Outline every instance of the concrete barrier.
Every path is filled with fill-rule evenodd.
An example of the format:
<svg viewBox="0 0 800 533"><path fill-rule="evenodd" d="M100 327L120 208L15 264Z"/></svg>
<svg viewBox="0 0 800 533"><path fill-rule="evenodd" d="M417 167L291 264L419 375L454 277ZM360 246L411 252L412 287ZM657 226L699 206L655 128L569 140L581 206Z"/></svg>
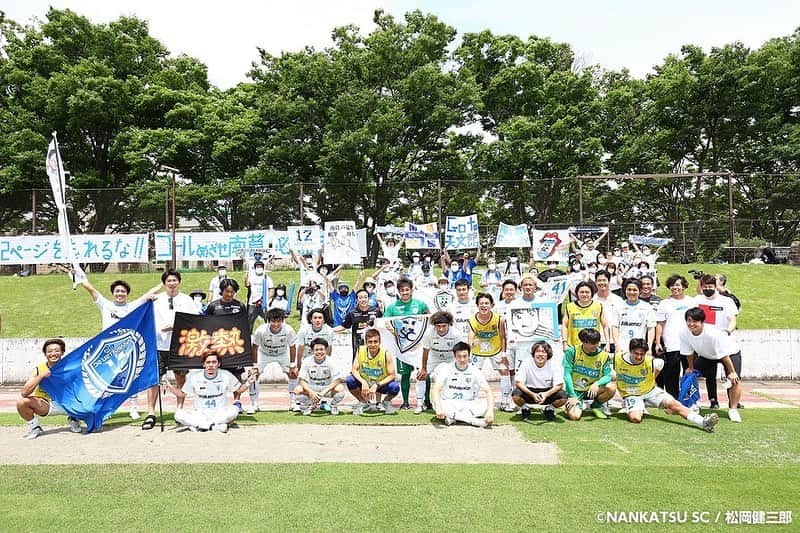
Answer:
<svg viewBox="0 0 800 533"><path fill-rule="evenodd" d="M747 379L760 379L775 380L800 379L800 330L743 330L735 333L742 350L742 378ZM27 380L34 365L43 359L41 347L45 339L27 338L25 339L0 339L0 385L20 384ZM349 335L337 335L334 350L334 358L343 365L349 366L351 356ZM262 377L262 382L285 382L285 378L276 364L273 368L268 368ZM86 342L87 338L65 338L68 352ZM497 379L496 372L490 372L487 364L487 377Z"/></svg>

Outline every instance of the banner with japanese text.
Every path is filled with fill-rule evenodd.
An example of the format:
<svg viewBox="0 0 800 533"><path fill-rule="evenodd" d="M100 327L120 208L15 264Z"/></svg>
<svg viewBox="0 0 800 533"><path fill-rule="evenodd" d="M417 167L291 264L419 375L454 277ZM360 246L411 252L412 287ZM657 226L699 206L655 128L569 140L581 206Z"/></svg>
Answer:
<svg viewBox="0 0 800 533"><path fill-rule="evenodd" d="M438 230L437 223L433 223L419 224L405 223L404 244L407 249L437 249L440 247L439 238L440 234Z"/></svg>
<svg viewBox="0 0 800 533"><path fill-rule="evenodd" d="M143 263L148 262L148 234L83 234L70 236L74 258L81 263L103 263L112 262ZM64 252L60 235L50 235L46 236L0 236L0 264L41 264L70 262L69 257Z"/></svg>
<svg viewBox="0 0 800 533"><path fill-rule="evenodd" d="M361 258L358 241L358 237L354 221L330 221L325 223L323 257L324 262L328 264L355 264L361 262Z"/></svg>
<svg viewBox="0 0 800 533"><path fill-rule="evenodd" d="M479 238L477 214L473 214L466 216L447 216L445 232L445 250L472 249L479 247Z"/></svg>
<svg viewBox="0 0 800 533"><path fill-rule="evenodd" d="M176 312L167 367L171 369L183 369L202 368L201 357L206 350L214 351L220 357L220 368L239 368L252 365L250 329L246 313L231 315L198 315Z"/></svg>

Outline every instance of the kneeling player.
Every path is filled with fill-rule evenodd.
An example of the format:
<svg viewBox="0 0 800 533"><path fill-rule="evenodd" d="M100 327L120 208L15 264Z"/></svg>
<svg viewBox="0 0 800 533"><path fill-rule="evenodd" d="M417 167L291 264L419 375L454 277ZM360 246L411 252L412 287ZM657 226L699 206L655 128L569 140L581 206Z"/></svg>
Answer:
<svg viewBox="0 0 800 533"><path fill-rule="evenodd" d="M226 400L226 393L231 392L243 393L257 378L257 374L252 371L243 385L231 372L219 368L219 357L214 353L209 353L202 356L203 371L195 370L190 372L183 387L179 389L165 381L164 387L175 395L181 403L189 393L194 395L194 409L177 409L174 416L176 422L188 427L193 431L206 431L210 429L224 433L228 431L228 426L239 414L238 408Z"/></svg>
<svg viewBox="0 0 800 533"><path fill-rule="evenodd" d="M21 417L27 422L29 430L23 437L29 440L36 438L44 433L43 429L39 423L38 416L64 415L65 411L44 392L40 386L41 381L50 376L50 368L61 359L65 351L65 342L61 339L50 339L45 341L42 348L46 361L37 364L32 375L22 387L21 396L17 402L17 410ZM77 433L82 432L79 420L68 417L70 431Z"/></svg>
<svg viewBox="0 0 800 533"><path fill-rule="evenodd" d="M351 375L347 377L346 384L350 392L360 403L353 408L353 415L362 415L365 410L370 409L372 404L378 404L380 394L384 395L382 407L386 414L394 414L397 410L391 403L392 399L400 392L400 387L396 381L396 367L394 357L384 348L380 345L380 334L378 330L371 328L365 332L365 346L361 346L353 363Z"/></svg>
<svg viewBox="0 0 800 533"><path fill-rule="evenodd" d="M563 389L563 373L559 371L554 371L550 362L553 356L552 347L546 342L537 342L531 348L532 357L525 360L517 371L515 378L515 388L512 393L513 402L521 408L521 418L525 420L531 417L531 405L536 408L542 408L546 419L551 421L555 419L555 408L563 406L566 402L567 396Z"/></svg>
<svg viewBox="0 0 800 533"><path fill-rule="evenodd" d="M578 337L580 344L576 346L570 346L565 350L563 359L565 388L568 398L565 404L565 408L568 418L572 420L580 420L582 413L584 400L592 401L591 406L594 415L598 418L608 418L610 411L606 411L607 407L605 403L615 395L616 391L615 385L612 381L612 363L608 353L603 350L599 349L600 333L594 329L585 328L579 332Z"/></svg>
<svg viewBox="0 0 800 533"><path fill-rule="evenodd" d="M324 402L326 397L331 398L330 409L331 415L339 415L339 403L343 400L345 393L345 388L343 384L343 378L332 362L328 354L329 343L324 338L315 338L310 342L312 355L303 359L299 376L299 384L295 389L295 397L298 403L304 406L301 414L309 415Z"/></svg>
<svg viewBox="0 0 800 533"><path fill-rule="evenodd" d="M617 353L614 357L614 369L616 373L617 387L622 397L629 421L636 423L641 422L646 406L665 409L669 412L676 413L707 432L713 432L719 416L714 412L703 417L683 405L670 395L656 385L656 378L663 367L664 359L654 358L647 353L649 349L647 342L643 339L633 338L629 344L629 353Z"/></svg>
<svg viewBox="0 0 800 533"><path fill-rule="evenodd" d="M449 364L442 364L434 373L431 398L438 419L443 420L448 426L458 422L463 422L478 427L485 427L491 425L493 421L493 400L491 390L485 377L480 369L470 363L471 357L469 344L461 342L456 344L453 349L454 357L454 362ZM478 397L480 392L485 394L485 398Z"/></svg>

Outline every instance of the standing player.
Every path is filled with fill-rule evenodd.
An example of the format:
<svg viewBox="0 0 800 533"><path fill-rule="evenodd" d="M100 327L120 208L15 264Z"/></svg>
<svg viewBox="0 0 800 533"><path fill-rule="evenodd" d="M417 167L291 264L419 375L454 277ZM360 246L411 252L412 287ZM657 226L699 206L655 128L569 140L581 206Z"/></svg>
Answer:
<svg viewBox="0 0 800 533"><path fill-rule="evenodd" d="M626 298L624 304L619 310L619 334L618 339L619 343L617 351L623 350L629 346L631 340L635 338L646 339L648 346L652 346L655 334L656 318L653 308L650 304L639 299L640 289L640 282L636 279L626 279L623 284L623 292Z"/></svg>
<svg viewBox="0 0 800 533"><path fill-rule="evenodd" d="M544 416L549 421L555 420L555 409L564 405L568 395L564 392L563 371L553 368L550 362L553 356L553 349L546 341L541 341L534 344L531 349L532 357L525 360L516 372L515 388L512 394L513 400L517 406L521 407L521 418L525 420L531 417L531 404L538 407L543 407Z"/></svg>
<svg viewBox="0 0 800 533"><path fill-rule="evenodd" d="M565 350L563 362L564 372L564 382L568 398L565 404L565 408L568 418L572 420L580 420L582 413L584 400L592 400L591 408L597 418L607 419L610 413L606 402L616 394L616 388L612 380L612 362L608 353L599 348L600 340L600 333L595 329L587 328L580 331L578 336L580 344L576 346L570 346Z"/></svg>
<svg viewBox="0 0 800 533"><path fill-rule="evenodd" d="M470 331L470 320L477 311L477 307L473 300L470 299L470 285L466 279L460 279L455 282L455 300L447 306L447 311L451 313L454 319L454 327L466 337Z"/></svg>
<svg viewBox="0 0 800 533"><path fill-rule="evenodd" d="M713 432L719 416L715 413L708 414L704 417L692 411L656 385L656 377L665 364L662 359L655 359L649 354L650 346L644 339L636 338L630 341L628 353L619 352L614 355L613 363L616 374L616 381L618 389L623 400L628 420L634 423L640 423L647 406L657 408L666 409L668 413L676 413L695 425L708 432Z"/></svg>
<svg viewBox="0 0 800 533"><path fill-rule="evenodd" d="M262 317L266 322L266 311L267 307L266 302L274 296L274 283L272 279L265 271L265 265L260 259L254 263L254 267L251 274L249 271L245 280L245 285L249 288L248 309L248 321L252 332L257 317Z"/></svg>
<svg viewBox="0 0 800 533"><path fill-rule="evenodd" d="M101 329L106 330L161 290L163 286L160 284L152 288L142 296L132 302L127 301L132 287L123 280L113 281L110 286L110 291L113 298L113 302L103 297L90 283L87 278L81 284L87 291L101 313ZM137 407L138 395L134 394L130 398L130 406L129 415L134 421L140 417Z"/></svg>
<svg viewBox="0 0 800 533"><path fill-rule="evenodd" d="M467 342L467 337L462 335L453 328L453 316L447 311L437 311L431 315L429 327L422 340L422 359L420 368L417 374L416 394L417 402L414 413L419 415L424 411L426 406L431 406L430 398L431 382L431 377L439 365L453 363L453 348L456 344Z"/></svg>
<svg viewBox="0 0 800 533"><path fill-rule="evenodd" d="M454 359L453 363L442 365L436 372L433 383L431 397L437 418L444 421L448 426L458 422L462 422L478 427L487 427L493 423L493 403L492 392L484 375L478 368L470 363L471 358L469 345L465 343L458 343L453 348ZM479 396L481 392L486 396L482 400Z"/></svg>
<svg viewBox="0 0 800 533"><path fill-rule="evenodd" d="M356 358L353 363L351 374L347 377L345 382L350 392L359 402L353 409L353 414L359 416L380 400L379 395L384 395L382 406L383 411L387 414L394 414L397 410L391 403L392 399L398 394L400 388L396 382L396 369L394 357L385 348L380 345L380 333L375 328L370 328L365 333L365 346L360 347Z"/></svg>
<svg viewBox="0 0 800 533"><path fill-rule="evenodd" d="M686 278L677 274L673 274L666 281L666 285L670 292L670 297L661 301L658 306L656 314L657 325L655 331L656 356L664 360L663 370L657 375L657 384L674 397L678 398L681 369L680 344L680 333L686 326L684 317L686 310L695 307L694 298L685 294L685 289L689 286Z"/></svg>
<svg viewBox="0 0 800 533"><path fill-rule="evenodd" d="M334 365L328 353L329 345L324 338L316 338L311 341L311 356L306 357L303 361L299 376L299 383L295 390L295 397L299 404L303 405L302 415L309 415L324 402L326 397L332 398L330 405L330 415L339 415L339 403L343 400L345 393L345 387L343 383L344 377Z"/></svg>
<svg viewBox="0 0 800 533"><path fill-rule="evenodd" d="M397 282L398 300L388 306L384 314L386 318L397 317L402 317L416 315L424 315L429 313L428 306L423 301L412 298L413 286L413 282L406 278L402 278ZM398 372L401 376L401 386L403 401L400 409L410 409L409 399L410 391L410 378L414 367L402 361L397 361Z"/></svg>
<svg viewBox="0 0 800 533"><path fill-rule="evenodd" d="M593 282L581 281L576 285L575 290L577 301L567 303L563 306L564 310L562 322L562 332L563 346L565 350L571 346L577 346L581 342L578 337L580 331L584 329L593 329L601 333L606 340L606 348L610 350L609 343L617 344L617 332L612 327L610 332L603 310L603 305L599 302L591 300L597 290Z"/></svg>
<svg viewBox="0 0 800 533"><path fill-rule="evenodd" d="M334 333L332 328L325 323L325 316L324 311L320 308L309 311L307 318L308 323L302 324L298 332L296 340L297 348L297 359L300 368L305 357L311 354L311 344L314 339L322 338L329 344L327 349L329 356L332 350L333 338Z"/></svg>
<svg viewBox="0 0 800 533"><path fill-rule="evenodd" d="M62 358L65 352L65 342L61 339L49 339L44 342L42 349L46 360L36 365L33 373L23 386L21 390L21 396L17 401L16 407L19 414L28 425L28 431L23 438L31 441L44 433L37 416L44 416L66 414L62 407L55 402L41 389L40 384L42 380L50 376L50 368ZM82 431L78 420L68 417L70 431L78 434Z"/></svg>
<svg viewBox="0 0 800 533"><path fill-rule="evenodd" d="M470 329L468 337L472 355L472 362L481 372L487 357L490 361L494 370L499 371L502 395L500 409L512 413L515 409L510 401L511 385L509 372L510 364L506 354L506 330L505 319L491 310L494 303L492 296L487 293L479 293L475 300L478 310L469 320Z"/></svg>
<svg viewBox="0 0 800 533"><path fill-rule="evenodd" d="M285 313L279 309L270 309L267 313L267 323L263 324L257 328L253 335L252 348L252 360L257 369L255 373L258 378L269 363L274 362L278 364L286 375L288 380L288 390L290 398L289 410L297 410L293 391L297 385L298 368L295 342L297 337L291 325L285 323ZM251 403L254 410L258 410L259 387L254 384L249 391Z"/></svg>

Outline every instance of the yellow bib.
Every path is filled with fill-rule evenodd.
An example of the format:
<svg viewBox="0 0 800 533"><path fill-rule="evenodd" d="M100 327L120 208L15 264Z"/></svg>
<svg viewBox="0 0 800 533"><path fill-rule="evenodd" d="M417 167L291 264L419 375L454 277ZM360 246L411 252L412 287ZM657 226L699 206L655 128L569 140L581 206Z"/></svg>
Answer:
<svg viewBox="0 0 800 533"><path fill-rule="evenodd" d="M588 390L591 385L602 377L603 369L609 358L609 354L605 350L601 350L593 354L586 354L582 348L582 344L574 347L575 353L575 357L573 367L572 378L574 389L579 392L584 392Z"/></svg>
<svg viewBox="0 0 800 533"><path fill-rule="evenodd" d="M368 353L366 346L360 346L357 356L359 372L363 378L369 381L379 382L388 376L387 363L386 357L387 353L385 348L380 347L377 355L371 359Z"/></svg>
<svg viewBox="0 0 800 533"><path fill-rule="evenodd" d="M502 341L499 328L500 318L499 314L493 312L491 318L487 323L483 324L474 316L469 319L469 323L472 330L478 343L478 347L473 347L472 352L473 355L483 357L489 357L499 354L502 348Z"/></svg>
<svg viewBox="0 0 800 533"><path fill-rule="evenodd" d="M653 365L653 357L650 355L646 355L642 363L636 364L629 363L622 358L623 353L619 352L614 355L613 363L616 374L616 380L618 389L622 398L629 396L641 396L646 394L652 390L656 385L656 378Z"/></svg>
<svg viewBox="0 0 800 533"><path fill-rule="evenodd" d="M36 389L33 391L32 396L35 397L50 401L49 395L37 385ZM48 365L46 361L41 363L37 364L33 376L39 375L48 369Z"/></svg>
<svg viewBox="0 0 800 533"><path fill-rule="evenodd" d="M569 345L579 347L581 343L578 337L579 332L583 329L593 329L601 332L602 303L593 300L590 305L586 307L582 307L573 302L566 303L566 313L568 316L568 336L567 340Z"/></svg>

